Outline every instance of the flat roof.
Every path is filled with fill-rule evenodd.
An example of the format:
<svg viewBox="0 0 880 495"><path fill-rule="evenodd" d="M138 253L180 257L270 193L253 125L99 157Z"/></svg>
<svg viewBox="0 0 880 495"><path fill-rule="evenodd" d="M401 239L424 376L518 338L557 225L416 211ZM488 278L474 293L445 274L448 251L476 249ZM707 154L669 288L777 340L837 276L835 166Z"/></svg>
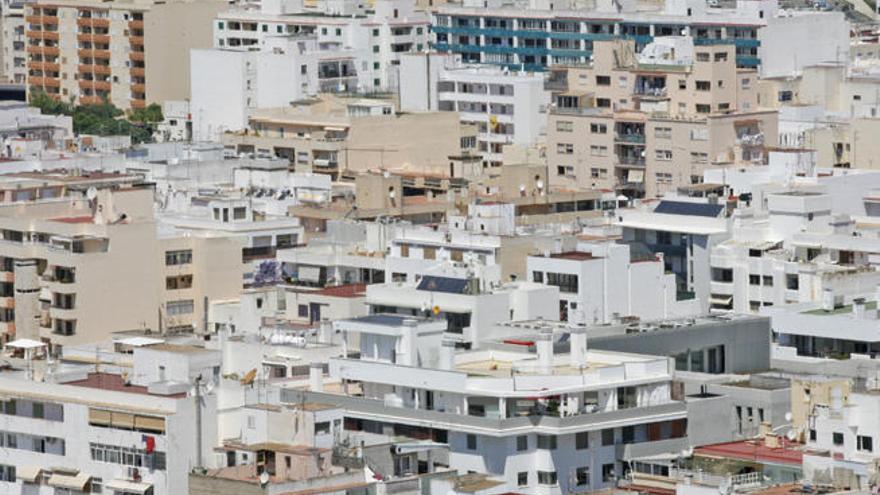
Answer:
<svg viewBox="0 0 880 495"><path fill-rule="evenodd" d="M62 385L76 386L80 387L128 393L142 395L147 395L159 397L164 397L177 399L186 397L186 393L170 394L169 395L155 394L149 392L147 387L127 384L121 375L101 372L93 372L88 374L86 379L63 382Z"/></svg>
<svg viewBox="0 0 880 495"><path fill-rule="evenodd" d="M550 254L550 258L583 261L597 259L601 259L601 257L595 257L592 253L579 251L568 251L566 252Z"/></svg>

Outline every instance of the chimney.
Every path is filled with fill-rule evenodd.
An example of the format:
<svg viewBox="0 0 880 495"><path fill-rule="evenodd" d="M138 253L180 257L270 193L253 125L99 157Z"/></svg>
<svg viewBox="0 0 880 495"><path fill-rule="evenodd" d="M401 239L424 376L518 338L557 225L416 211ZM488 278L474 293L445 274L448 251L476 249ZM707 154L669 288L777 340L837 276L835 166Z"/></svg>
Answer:
<svg viewBox="0 0 880 495"><path fill-rule="evenodd" d="M573 368L585 367L587 364L587 341L586 328L581 326L576 327L572 326L570 329L570 363Z"/></svg>
<svg viewBox="0 0 880 495"><path fill-rule="evenodd" d="M438 368L442 370L453 370L455 366L455 342L450 339L443 339L440 347L439 356Z"/></svg>
<svg viewBox="0 0 880 495"><path fill-rule="evenodd" d="M333 329L332 322L325 320L319 321L318 334L318 339L319 343L326 344L332 344Z"/></svg>
<svg viewBox="0 0 880 495"><path fill-rule="evenodd" d="M865 302L865 298L860 297L854 298L852 303L853 315L856 319L864 319L866 315L865 314L865 310L866 306Z"/></svg>
<svg viewBox="0 0 880 495"><path fill-rule="evenodd" d="M417 366L416 357L416 349L418 320L408 318L403 320L403 325L399 342L399 347L396 359L396 364L407 366Z"/></svg>
<svg viewBox="0 0 880 495"><path fill-rule="evenodd" d="M312 392L323 392L323 364L319 362L314 362L310 364L309 373L309 387Z"/></svg>
<svg viewBox="0 0 880 495"><path fill-rule="evenodd" d="M538 366L540 372L549 374L552 370L553 364L553 352L552 329L548 328L542 328L536 340L536 344L538 359Z"/></svg>
<svg viewBox="0 0 880 495"><path fill-rule="evenodd" d="M829 288L823 289L822 298L822 309L829 312L834 310L835 306L834 299L835 301L835 296L833 290Z"/></svg>

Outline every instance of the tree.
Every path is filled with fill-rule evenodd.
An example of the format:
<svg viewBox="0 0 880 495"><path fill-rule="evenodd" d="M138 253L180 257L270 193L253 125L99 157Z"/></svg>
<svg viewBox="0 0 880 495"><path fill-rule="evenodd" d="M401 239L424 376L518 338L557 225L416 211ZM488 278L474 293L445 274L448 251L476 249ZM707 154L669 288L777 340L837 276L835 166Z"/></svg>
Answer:
<svg viewBox="0 0 880 495"><path fill-rule="evenodd" d="M124 112L113 105L105 99L102 103L76 106L71 103L62 102L41 91L30 94L30 105L38 108L45 114L72 116L74 133L103 136L120 135L129 135L134 143L152 142L156 124L164 119L161 108L158 104L152 104L143 109L137 109L130 112L127 119Z"/></svg>

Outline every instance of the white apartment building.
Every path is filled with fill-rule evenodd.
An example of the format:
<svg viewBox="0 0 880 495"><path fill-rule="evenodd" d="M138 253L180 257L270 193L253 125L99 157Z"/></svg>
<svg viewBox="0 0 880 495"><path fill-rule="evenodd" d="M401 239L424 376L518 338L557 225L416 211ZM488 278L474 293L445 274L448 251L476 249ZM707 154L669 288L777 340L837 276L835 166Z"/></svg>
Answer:
<svg viewBox="0 0 880 495"><path fill-rule="evenodd" d="M625 209L618 210L618 224L622 229L623 242L645 245L652 253L662 253L666 270L676 274L678 291L682 293L689 292L693 293L704 311L717 304L711 301L711 281L709 259L713 246L729 238L729 221L726 217L724 205L685 198L679 198L672 200L660 200L654 207Z"/></svg>
<svg viewBox="0 0 880 495"><path fill-rule="evenodd" d="M313 384L310 391L296 386L282 391L282 401L318 400L341 404L344 409L348 435L354 438L375 438L384 431L399 431L449 444L449 467L460 471L486 473L500 490L531 494L555 494L592 491L614 486L623 473L625 462L634 456L680 450L686 446L686 404L670 398L671 365L669 359L587 350L585 332L571 331L572 353L554 356L551 333L540 334L536 353L486 350L455 353L454 342L444 339L431 321L404 316L375 315L334 323L348 340L359 336L361 359L334 358L330 360L331 383ZM357 383L360 396L355 397L345 383Z"/></svg>
<svg viewBox="0 0 880 495"><path fill-rule="evenodd" d="M626 244L602 243L584 243L576 251L572 251L529 256L527 264L529 282L552 284L560 289L559 320L581 325L586 324L609 323L615 319L632 316L645 320L665 319L700 314L700 303L694 299L693 294L679 295L675 274L667 274L662 256L651 253L636 254L632 251L638 247Z"/></svg>
<svg viewBox="0 0 880 495"><path fill-rule="evenodd" d="M340 2L337 10L330 6L325 6L324 10L312 11L304 10L302 2L288 0L281 2L265 2L259 10L245 9L232 10L219 14L214 24L214 48L240 50L263 49L271 38L280 36L311 36L317 41L318 51L334 54L339 58L319 64L318 74L324 74L328 91L344 85L348 92L373 92L393 90L398 86L396 67L403 53L424 51L428 46L429 19L426 13L415 10L414 4L396 0L379 0L374 2L372 11L368 13L352 1Z"/></svg>
<svg viewBox="0 0 880 495"><path fill-rule="evenodd" d="M256 48L212 48L191 51L192 85L191 111L193 118L193 132L196 140L216 140L221 133L246 129L253 111L260 108L284 107L315 94L320 90L335 91L346 86L340 79L348 69L346 65L341 65L343 72L331 78L319 78L318 74L327 75L333 72L319 61L320 57L316 37L305 35L277 35ZM334 58L340 55L337 51L323 55L329 58ZM335 67L341 66L337 59L331 63Z"/></svg>
<svg viewBox="0 0 880 495"><path fill-rule="evenodd" d="M503 146L513 144L528 146L535 145L545 132L546 111L550 101L550 93L544 89L544 77L542 73L529 73L485 66L463 66L452 57L410 54L402 57L400 72L401 109L405 111L449 111L458 112L463 123L474 124L477 128L478 151L483 154L485 166L496 167L501 165ZM425 101L425 91L430 92ZM431 67L438 65L443 68L437 69Z"/></svg>
<svg viewBox="0 0 880 495"><path fill-rule="evenodd" d="M196 428L198 413L207 419L216 415L216 396L204 391L199 405L188 393L199 374L206 384L219 379L220 354L189 346L157 344L133 349L134 368L127 373L95 372L92 366L65 366L53 371L44 361L29 363L30 367L45 366L32 380L22 372L8 372L0 380L0 392L3 396L0 415L3 419L2 444L0 451L0 491L7 493L71 493L176 495L187 491L189 470L210 461L216 435L216 421L205 420L200 432Z"/></svg>

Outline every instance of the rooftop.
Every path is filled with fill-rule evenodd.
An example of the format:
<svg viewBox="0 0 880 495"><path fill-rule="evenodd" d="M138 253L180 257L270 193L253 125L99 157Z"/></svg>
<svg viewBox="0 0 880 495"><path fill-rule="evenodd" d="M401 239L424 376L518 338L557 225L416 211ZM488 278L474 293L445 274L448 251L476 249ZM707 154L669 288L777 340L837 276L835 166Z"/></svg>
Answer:
<svg viewBox="0 0 880 495"><path fill-rule="evenodd" d="M101 372L88 373L87 379L76 380L64 383L64 385L77 386L87 388L143 395L148 395L160 397L179 398L186 398L186 393L166 395L150 393L147 387L127 384L125 379L120 375Z"/></svg>

